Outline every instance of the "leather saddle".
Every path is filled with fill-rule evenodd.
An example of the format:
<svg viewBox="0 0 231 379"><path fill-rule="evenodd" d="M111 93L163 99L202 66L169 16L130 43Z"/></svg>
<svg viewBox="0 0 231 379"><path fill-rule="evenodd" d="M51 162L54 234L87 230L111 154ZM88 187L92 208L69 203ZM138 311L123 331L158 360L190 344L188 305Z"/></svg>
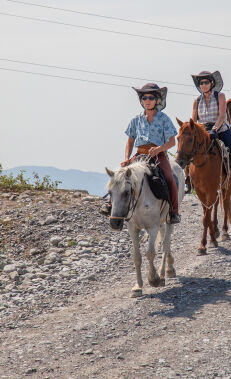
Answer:
<svg viewBox="0 0 231 379"><path fill-rule="evenodd" d="M151 174L147 176L150 188L155 197L169 202L170 206L171 204L169 190L167 183L162 170L161 169L157 164L156 166L155 160L151 157L147 163L148 168L149 167ZM143 154L142 154L138 156L137 155L136 160L143 160L147 158L147 156ZM174 178L176 182L177 187L178 189L179 184L178 179L174 174Z"/></svg>

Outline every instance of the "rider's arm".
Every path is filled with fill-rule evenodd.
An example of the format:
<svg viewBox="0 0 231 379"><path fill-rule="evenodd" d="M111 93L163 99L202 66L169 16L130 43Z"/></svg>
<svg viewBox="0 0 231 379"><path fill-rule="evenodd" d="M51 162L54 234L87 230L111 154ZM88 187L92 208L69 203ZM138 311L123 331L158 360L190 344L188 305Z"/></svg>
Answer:
<svg viewBox="0 0 231 379"><path fill-rule="evenodd" d="M135 140L133 138L129 137L127 143L126 142L125 156L125 160L128 160L129 159L132 152Z"/></svg>
<svg viewBox="0 0 231 379"><path fill-rule="evenodd" d="M226 99L224 94L222 93L221 93L218 98L219 104L219 115L217 120L213 128L213 129L218 130L221 125L222 125L226 118Z"/></svg>
<svg viewBox="0 0 231 379"><path fill-rule="evenodd" d="M197 100L194 100L193 105L193 107L192 118L194 122L197 122L198 114L198 107Z"/></svg>
<svg viewBox="0 0 231 379"><path fill-rule="evenodd" d="M125 161L122 162L121 165L123 167L127 166L130 162L130 159L129 159L132 152L135 140L131 137L129 137L126 144L125 153Z"/></svg>

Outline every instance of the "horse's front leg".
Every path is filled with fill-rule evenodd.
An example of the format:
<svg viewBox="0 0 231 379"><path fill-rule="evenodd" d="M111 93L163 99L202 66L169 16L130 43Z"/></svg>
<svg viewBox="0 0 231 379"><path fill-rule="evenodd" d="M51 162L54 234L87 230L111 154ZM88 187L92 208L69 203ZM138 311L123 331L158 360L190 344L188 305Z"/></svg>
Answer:
<svg viewBox="0 0 231 379"><path fill-rule="evenodd" d="M171 234L173 230L173 225L169 224L164 224L160 227L161 241L161 246L162 258L160 267L158 272L160 277L160 279L163 285L165 284L165 277L167 277L171 278L176 276L176 272L174 266L173 267L174 259L171 253Z"/></svg>
<svg viewBox="0 0 231 379"><path fill-rule="evenodd" d="M211 243L213 243L215 247L217 243L215 238L213 226L211 219L211 213L212 209L209 209L204 206L203 205L204 215L203 220L203 224L204 228L201 242L200 247L198 250L198 255L205 255L207 254L206 250L207 240L207 233L208 227L209 227L211 239Z"/></svg>
<svg viewBox="0 0 231 379"><path fill-rule="evenodd" d="M148 249L146 255L149 262L149 269L148 280L150 285L156 287L162 284L160 280L160 278L157 272L153 262L154 262L155 254L155 243L158 231L158 226L154 226L153 228L148 231L149 236Z"/></svg>
<svg viewBox="0 0 231 379"><path fill-rule="evenodd" d="M136 283L134 287L132 289L131 297L137 297L142 296L142 291L143 283L141 271L142 257L140 253L139 240L139 236L140 230L135 227L129 223L128 226L129 233L131 237L133 246L133 256L136 273Z"/></svg>
<svg viewBox="0 0 231 379"><path fill-rule="evenodd" d="M214 204L213 216L212 221L214 229L215 236L216 240L219 236L220 234L218 227L218 225L217 212L219 203L219 199L217 199L217 201L215 205Z"/></svg>

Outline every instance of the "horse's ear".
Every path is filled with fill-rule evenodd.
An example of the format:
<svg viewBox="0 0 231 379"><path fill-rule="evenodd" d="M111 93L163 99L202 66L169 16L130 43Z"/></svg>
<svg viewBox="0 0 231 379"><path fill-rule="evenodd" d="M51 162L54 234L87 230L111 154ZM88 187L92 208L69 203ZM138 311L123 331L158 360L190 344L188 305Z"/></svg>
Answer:
<svg viewBox="0 0 231 379"><path fill-rule="evenodd" d="M114 173L111 169L110 171L107 167L105 167L106 173L109 175L107 176L114 177Z"/></svg>
<svg viewBox="0 0 231 379"><path fill-rule="evenodd" d="M182 127L183 123L183 122L176 117L176 119L180 127Z"/></svg>
<svg viewBox="0 0 231 379"><path fill-rule="evenodd" d="M191 117L190 119L190 124L191 128L194 128L195 125L193 120L192 119Z"/></svg>
<svg viewBox="0 0 231 379"><path fill-rule="evenodd" d="M127 179L129 179L131 175L131 170L129 167L126 171L126 174L125 175Z"/></svg>

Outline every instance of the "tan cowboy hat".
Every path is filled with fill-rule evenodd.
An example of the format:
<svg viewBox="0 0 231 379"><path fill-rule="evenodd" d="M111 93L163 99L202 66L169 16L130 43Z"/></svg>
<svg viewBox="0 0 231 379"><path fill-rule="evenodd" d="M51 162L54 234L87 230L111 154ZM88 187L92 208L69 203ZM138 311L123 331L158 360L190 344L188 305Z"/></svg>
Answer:
<svg viewBox="0 0 231 379"><path fill-rule="evenodd" d="M159 86L157 84L153 83L148 83L143 86L143 87L139 89L139 88L132 87L137 93L141 102L142 95L149 93L153 94L157 99L157 102L155 107L157 110L161 110L165 108L166 106L167 87L159 88Z"/></svg>
<svg viewBox="0 0 231 379"><path fill-rule="evenodd" d="M191 75L193 79L195 85L199 92L202 93L200 86L200 83L201 79L208 79L214 83L214 85L211 89L217 92L220 92L223 86L223 81L221 75L219 71L216 71L212 73L208 71L203 71L196 75Z"/></svg>

